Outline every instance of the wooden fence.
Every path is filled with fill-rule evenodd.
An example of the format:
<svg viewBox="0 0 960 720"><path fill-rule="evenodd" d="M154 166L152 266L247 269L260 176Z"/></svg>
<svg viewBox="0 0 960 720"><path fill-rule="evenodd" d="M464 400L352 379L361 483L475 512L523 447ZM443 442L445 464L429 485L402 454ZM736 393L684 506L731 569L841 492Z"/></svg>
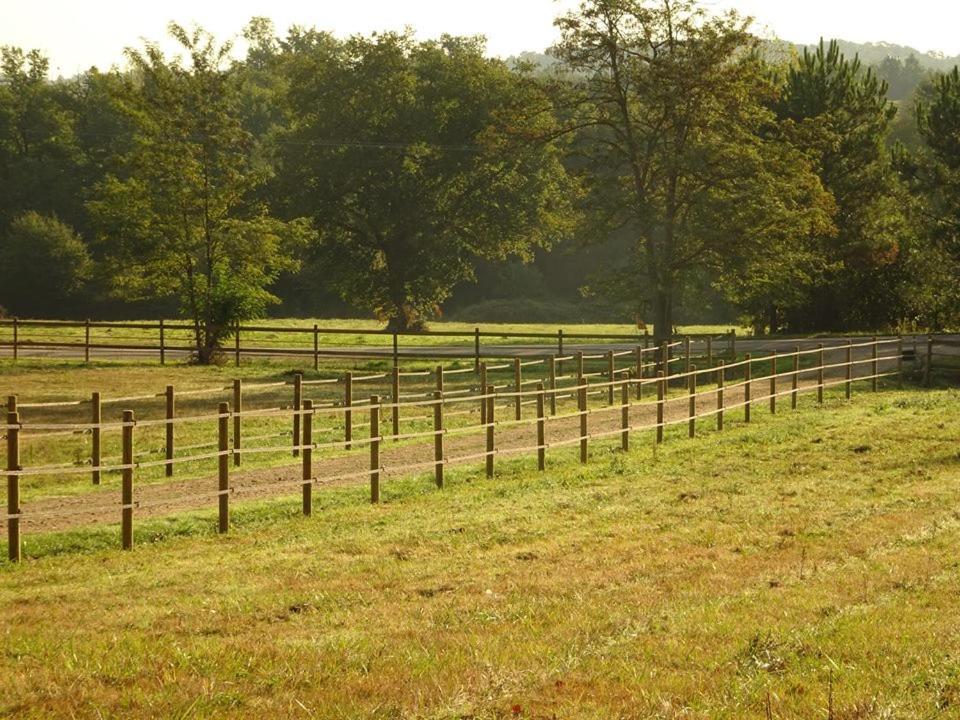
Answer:
<svg viewBox="0 0 960 720"><path fill-rule="evenodd" d="M565 332L561 327L555 333L483 331L478 327L471 331L445 331L389 332L381 330L348 328L322 328L315 324L300 326L241 325L232 332L232 342L222 350L238 367L244 358L280 357L311 358L316 369L323 358L391 359L396 367L401 358L473 360L477 370L482 357L501 357L505 354L491 340L510 340L556 348L556 355L563 356L571 344L592 341L604 344L624 343L641 345L649 350L652 340L648 333L622 334ZM192 325L162 321L133 323L115 322L44 320L0 319L0 349L8 349L14 360L39 352L67 354L89 361L98 355L115 357L119 354L155 358L163 365L175 355L185 356L197 349L190 341ZM456 346L434 354L428 345L404 346L404 338L448 338ZM724 335L697 335L707 343L724 342L730 355L735 353L735 336L732 330ZM383 345L356 345L356 337L370 338ZM326 341L338 341L335 347Z"/></svg>
<svg viewBox="0 0 960 720"><path fill-rule="evenodd" d="M307 381L295 377L291 406L247 409L243 405L243 388L239 381L230 386L235 403L219 402L215 412L176 417L173 388L164 392L166 417L138 420L133 410L124 410L116 421L102 421L103 398L94 393L89 423L24 422L19 412L30 407L52 408L56 403L18 405L16 396L9 397L5 430L7 442L7 513L9 560L19 562L22 549L20 479L28 476L90 474L92 484L99 484L104 473L121 473L120 504L87 508L83 512L119 510L122 548L132 548L134 513L139 508L134 485L138 471L162 467L169 476L179 463L217 460L216 488L184 500L195 502L217 501L219 532L229 530L231 500L237 493L230 483L231 470L248 454L299 454L300 478L271 484L279 488L301 487L303 514L311 515L315 484L368 478L371 502L379 502L383 471L380 454L384 441L427 441L433 444L433 461L391 467L392 472L432 471L436 485L443 488L445 467L483 461L487 477L493 477L497 456L536 453L538 469L545 469L548 450L578 445L580 460L587 463L589 442L615 436L624 450L629 449L631 433L652 430L658 443L664 440L664 428L682 423L694 437L699 423L711 416L722 431L726 412L741 408L748 423L754 406L765 402L774 414L782 398L796 409L799 393L814 392L822 404L825 388L842 385L850 398L854 382L868 381L875 392L880 378L894 375L901 383L904 369L903 339L895 338L782 352L730 362L720 360L698 369L686 340L659 348L539 359L491 366L481 363L478 383L462 389L445 388L445 379L466 370L437 368L432 372L435 389L406 395L400 392L401 377L425 377L423 371L359 377L350 373L337 379ZM29 468L21 464L20 444L25 431L53 436L89 431L94 439L89 466L41 465ZM333 476L318 475L314 452L333 448L351 450L366 446L369 450L369 468ZM243 422L269 416L289 419L293 443L252 447L245 445ZM206 422L216 424L216 439L207 447L198 444L188 449L205 451L176 457L172 429L181 424ZM135 432L153 426L167 429L164 458L137 461ZM522 427L536 428L536 443L519 447L497 448L497 430L513 432ZM327 417L343 418L343 437L322 443L314 440L315 421ZM356 383L389 379L393 395L388 401L373 393L363 402L355 401ZM119 463L111 463L100 455L101 432L119 430L123 447ZM445 438L472 434L484 450L453 457L446 452ZM341 402L317 403L303 394L320 384L342 383ZM547 424L566 420L577 420L575 436L546 441ZM402 432L400 422L407 414L433 424L430 430ZM620 419L614 428L590 430L592 418L614 412ZM366 414L367 436L356 437L353 415ZM574 362L574 372L564 375L556 372L559 360ZM666 411L680 402L687 412L670 420ZM634 423L640 408L656 420ZM525 368L540 365L537 377L524 377ZM512 382L497 384L493 375L505 373ZM589 397L600 397L602 406L589 408ZM705 412L698 401L705 397L713 407ZM389 430L381 423L387 413L392 417ZM455 417L469 419L462 425L448 422ZM128 402L152 396L114 399ZM566 412L560 401L576 407ZM601 368L589 373L588 362ZM767 391L753 396L756 386ZM856 359L855 350L868 356Z"/></svg>

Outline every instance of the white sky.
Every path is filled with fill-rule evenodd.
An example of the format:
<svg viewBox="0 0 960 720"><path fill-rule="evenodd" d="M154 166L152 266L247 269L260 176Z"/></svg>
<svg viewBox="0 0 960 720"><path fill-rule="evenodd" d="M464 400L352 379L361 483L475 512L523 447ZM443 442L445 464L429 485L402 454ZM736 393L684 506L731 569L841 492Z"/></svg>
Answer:
<svg viewBox="0 0 960 720"><path fill-rule="evenodd" d="M70 75L94 65L103 69L121 61L124 47L140 45L140 39L163 40L166 25L171 19L186 25L196 22L223 39L237 34L250 18L259 14L272 18L281 35L290 24L313 26L343 35L414 26L421 38L437 37L440 33L487 35L490 54L506 56L525 50L541 51L557 38L551 22L556 14L577 4L577 0L309 0L233 0L228 3L201 0L0 0L0 44L42 49L51 59L52 75ZM886 41L960 56L960 0L732 0L703 0L704 5L718 10L733 7L756 18L758 31L796 42L816 42L821 35L857 41Z"/></svg>

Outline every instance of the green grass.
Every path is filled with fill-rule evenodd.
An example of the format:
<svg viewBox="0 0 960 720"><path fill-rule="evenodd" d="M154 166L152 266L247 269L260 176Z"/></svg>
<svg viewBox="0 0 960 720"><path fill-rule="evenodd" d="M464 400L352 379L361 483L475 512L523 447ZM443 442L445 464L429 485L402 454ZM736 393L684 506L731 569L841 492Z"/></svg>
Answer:
<svg viewBox="0 0 960 720"><path fill-rule="evenodd" d="M849 404L831 394L821 410L807 396L799 413L757 414L751 427L730 421L727 431L685 441L677 430L655 451L649 435L637 436L627 456L594 442L590 465L580 466L569 452L550 451L546 474L532 471L530 458L500 464L492 482L472 467L451 472L446 490L436 491L425 476L389 483L381 506L367 505L362 486L319 492L313 518L298 517L296 498L238 508L230 536L214 537L211 513L142 525L133 552L115 551L116 527L31 540L36 559L0 567L0 715L22 718L63 717L691 718L764 718L862 718L955 717L960 700L959 564L960 394L945 391L861 393Z"/></svg>

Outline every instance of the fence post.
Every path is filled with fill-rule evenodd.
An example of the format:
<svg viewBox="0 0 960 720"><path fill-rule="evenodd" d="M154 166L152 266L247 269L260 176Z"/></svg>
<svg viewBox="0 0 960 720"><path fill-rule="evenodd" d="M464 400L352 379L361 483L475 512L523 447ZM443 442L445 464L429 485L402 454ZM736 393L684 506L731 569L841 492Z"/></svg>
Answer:
<svg viewBox="0 0 960 720"><path fill-rule="evenodd" d="M18 348L19 326L19 321L17 317L13 317L13 360L16 361L18 360Z"/></svg>
<svg viewBox="0 0 960 720"><path fill-rule="evenodd" d="M872 372L872 379L871 388L873 392L878 392L878 376L879 372L878 357L878 338L874 335L872 342L872 360L871 364Z"/></svg>
<svg viewBox="0 0 960 720"><path fill-rule="evenodd" d="M669 357L670 349L667 342L661 343L659 360L660 370L666 378L669 374Z"/></svg>
<svg viewBox="0 0 960 720"><path fill-rule="evenodd" d="M514 358L514 388L516 393L514 398L515 416L515 420L521 420L522 416L522 369L520 357L518 356Z"/></svg>
<svg viewBox="0 0 960 720"><path fill-rule="evenodd" d="M587 405L587 388L582 377L578 386L578 405L580 425L580 463L586 463L588 455L588 448Z"/></svg>
<svg viewBox="0 0 960 720"><path fill-rule="evenodd" d="M611 406L615 403L615 391L613 383L615 382L615 360L613 350L608 350L607 355L607 369L608 389L607 393L608 405Z"/></svg>
<svg viewBox="0 0 960 720"><path fill-rule="evenodd" d="M135 417L133 410L124 410L122 416L122 476L121 499L121 533L122 549L129 550L133 545L133 468L134 454L133 450Z"/></svg>
<svg viewBox="0 0 960 720"><path fill-rule="evenodd" d="M344 378L344 432L345 448L348 450L352 449L352 409L353 381L353 375L352 371L346 371Z"/></svg>
<svg viewBox="0 0 960 720"><path fill-rule="evenodd" d="M717 374L717 431L723 431L724 402L724 387L725 375L724 368L725 364L722 359L717 362L719 370Z"/></svg>
<svg viewBox="0 0 960 720"><path fill-rule="evenodd" d="M708 369L713 366L712 337L708 335L706 338L706 346L707 364Z"/></svg>
<svg viewBox="0 0 960 720"><path fill-rule="evenodd" d="M161 318L159 321L160 361L160 365L165 365L165 333L164 320Z"/></svg>
<svg viewBox="0 0 960 720"><path fill-rule="evenodd" d="M551 416L555 416L557 411L557 402L556 398L557 378L556 380L557 369L556 356L550 356L548 360L548 378L550 393L550 412Z"/></svg>
<svg viewBox="0 0 960 720"><path fill-rule="evenodd" d="M732 329L730 332L730 337L729 342L731 358L735 360L737 356L736 353L736 331Z"/></svg>
<svg viewBox="0 0 960 720"><path fill-rule="evenodd" d="M494 428L495 416L494 387L491 385L487 385L484 392L486 405L486 454L485 458L486 470L486 477L491 479L494 475Z"/></svg>
<svg viewBox="0 0 960 720"><path fill-rule="evenodd" d="M444 485L444 463L443 410L443 393L440 389L434 392L434 398L435 402L433 415L434 425L434 449L435 471L435 480L437 487L442 489Z"/></svg>
<svg viewBox="0 0 960 720"><path fill-rule="evenodd" d="M487 368L485 362L481 362L480 369L479 394L480 394L480 422L481 426L485 426L487 422L487 400L485 396L486 394L487 380Z"/></svg>
<svg viewBox="0 0 960 720"><path fill-rule="evenodd" d="M20 562L21 558L20 514L20 480L19 475L7 475L7 517L8 559L12 562ZM19 426L19 413L15 411L15 397L12 402L8 404L8 411L6 415L6 422L9 427L6 432L7 438L7 471L12 472L20 471Z"/></svg>
<svg viewBox="0 0 960 720"><path fill-rule="evenodd" d="M319 333L318 324L314 324L313 329L313 348L314 368L315 372L319 370Z"/></svg>
<svg viewBox="0 0 960 720"><path fill-rule="evenodd" d="M630 414L629 410L630 404L630 382L632 377L632 373L628 373L621 385L621 449L626 453L629 449L629 428Z"/></svg>
<svg viewBox="0 0 960 720"><path fill-rule="evenodd" d="M165 467L165 473L166 477L172 477L174 473L174 466L173 462L175 447L174 431L175 403L175 391L173 385L167 385L165 392L165 458L166 462Z"/></svg>
<svg viewBox="0 0 960 720"><path fill-rule="evenodd" d="M666 380L663 371L657 371L657 416L656 441L658 444L663 442L664 436L664 402Z"/></svg>
<svg viewBox="0 0 960 720"><path fill-rule="evenodd" d="M242 429L242 413L243 409L242 388L242 380L239 378L235 378L233 384L233 464L238 467L241 465Z"/></svg>
<svg viewBox="0 0 960 720"><path fill-rule="evenodd" d="M474 333L474 344L475 366L475 372L479 372L480 364L481 351L480 342L480 331L479 327L476 327Z"/></svg>
<svg viewBox="0 0 960 720"><path fill-rule="evenodd" d="M903 386L903 337L898 335L897 350L897 385L900 390Z"/></svg>
<svg viewBox="0 0 960 720"><path fill-rule="evenodd" d="M932 383L933 348L934 342L932 336L928 336L927 341L926 360L924 372L924 383L926 387L930 387Z"/></svg>
<svg viewBox="0 0 960 720"><path fill-rule="evenodd" d="M691 371L691 344L689 336L684 336L683 343L683 350L685 358L684 364L685 372L688 373Z"/></svg>
<svg viewBox="0 0 960 720"><path fill-rule="evenodd" d="M749 423L751 419L752 375L752 365L751 354L745 354L744 389L744 402L745 422Z"/></svg>
<svg viewBox="0 0 960 720"><path fill-rule="evenodd" d="M85 322L85 334L84 355L85 363L90 363L90 353L91 331L91 321L88 317Z"/></svg>
<svg viewBox="0 0 960 720"><path fill-rule="evenodd" d="M564 357L563 336L563 331L561 327L558 331L558 348L557 357ZM563 362L561 359L560 364L560 369L559 371L562 376L563 372Z"/></svg>
<svg viewBox="0 0 960 720"><path fill-rule="evenodd" d="M778 360L778 354L776 350L773 350L771 357L771 373L769 383L770 392L769 405L771 414L776 414L777 390Z"/></svg>
<svg viewBox="0 0 960 720"><path fill-rule="evenodd" d="M101 396L100 392L94 391L91 396L91 421L93 426L91 430L91 464L93 469L91 473L92 485L101 485L101 470L99 469L101 464L101 439L102 437L100 425L102 421L102 409Z"/></svg>
<svg viewBox="0 0 960 720"><path fill-rule="evenodd" d="M851 399L852 393L852 340L848 340L845 352L845 396L847 400Z"/></svg>
<svg viewBox="0 0 960 720"><path fill-rule="evenodd" d="M299 412L302 405L302 373L297 372L294 376L293 395L293 414L292 431L293 437L292 444L293 446L292 453L295 458L300 454L299 446L301 443L301 417Z"/></svg>
<svg viewBox="0 0 960 720"><path fill-rule="evenodd" d="M584 354L581 350L576 353L576 372L578 386L582 382L584 373Z"/></svg>
<svg viewBox="0 0 960 720"><path fill-rule="evenodd" d="M688 434L690 438L694 438L696 433L696 399L697 387L696 366L692 364L688 378L688 392L689 396L688 403Z"/></svg>
<svg viewBox="0 0 960 720"><path fill-rule="evenodd" d="M637 400L642 400L642 381L644 377L643 358L643 348L639 344L636 348L636 361L635 378L637 379L636 392Z"/></svg>
<svg viewBox="0 0 960 720"><path fill-rule="evenodd" d="M230 463L229 434L230 404L222 401L218 406L218 533L225 534L229 528L229 471Z"/></svg>
<svg viewBox="0 0 960 720"><path fill-rule="evenodd" d="M398 369L399 365L399 359L398 336L398 332L393 332L392 337L392 345L393 367Z"/></svg>
<svg viewBox="0 0 960 720"><path fill-rule="evenodd" d="M400 374L399 365L394 365L392 372L392 383L391 387L392 401L392 413L391 411L393 441L396 442L399 435L400 411Z"/></svg>
<svg viewBox="0 0 960 720"><path fill-rule="evenodd" d="M310 516L312 512L312 495L313 477L312 456L313 434L313 401L307 398L303 403L303 437L302 460L302 511L304 516Z"/></svg>
<svg viewBox="0 0 960 720"><path fill-rule="evenodd" d="M371 503L379 503L380 499L380 445L381 441L380 432L380 397L374 394L370 399L370 481Z"/></svg>
<svg viewBox="0 0 960 720"><path fill-rule="evenodd" d="M536 400L537 420L536 428L537 434L537 450L538 470L542 471L545 470L545 417L544 386L542 381L537 383L537 396Z"/></svg>
<svg viewBox="0 0 960 720"><path fill-rule="evenodd" d="M800 363L800 347L796 345L794 349L791 387L791 409L796 411L798 402Z"/></svg>
<svg viewBox="0 0 960 720"><path fill-rule="evenodd" d="M817 381L818 385L817 390L817 400L818 404L822 404L824 399L824 347L821 342L818 346L817 360L818 364L817 369Z"/></svg>
<svg viewBox="0 0 960 720"><path fill-rule="evenodd" d="M241 349L240 326L238 322L235 329L235 346L234 350L235 358L235 366L238 367L240 366L241 354Z"/></svg>

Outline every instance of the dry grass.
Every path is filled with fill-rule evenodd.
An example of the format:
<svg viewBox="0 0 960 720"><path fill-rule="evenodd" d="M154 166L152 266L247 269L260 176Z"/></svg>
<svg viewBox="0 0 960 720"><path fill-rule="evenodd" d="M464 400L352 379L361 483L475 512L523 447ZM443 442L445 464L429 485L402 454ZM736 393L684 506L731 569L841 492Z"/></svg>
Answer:
<svg viewBox="0 0 960 720"><path fill-rule="evenodd" d="M362 487L319 493L313 519L297 518L295 499L247 509L228 538L202 533L136 548L132 553L95 550L1 567L0 713L13 717L80 717L765 718L828 718L890 718L955 717L960 706L960 568L956 560L960 529L959 395L952 391L860 395L850 404L831 398L823 410L807 408L687 442L674 433L656 453L645 436L627 456L596 442L590 466L580 467L569 454L553 453L547 474L532 473L529 460L502 464L492 483L469 471L453 472L447 489L438 493L424 476L389 485L382 506L367 506ZM194 520L209 529L212 517L204 514Z"/></svg>

